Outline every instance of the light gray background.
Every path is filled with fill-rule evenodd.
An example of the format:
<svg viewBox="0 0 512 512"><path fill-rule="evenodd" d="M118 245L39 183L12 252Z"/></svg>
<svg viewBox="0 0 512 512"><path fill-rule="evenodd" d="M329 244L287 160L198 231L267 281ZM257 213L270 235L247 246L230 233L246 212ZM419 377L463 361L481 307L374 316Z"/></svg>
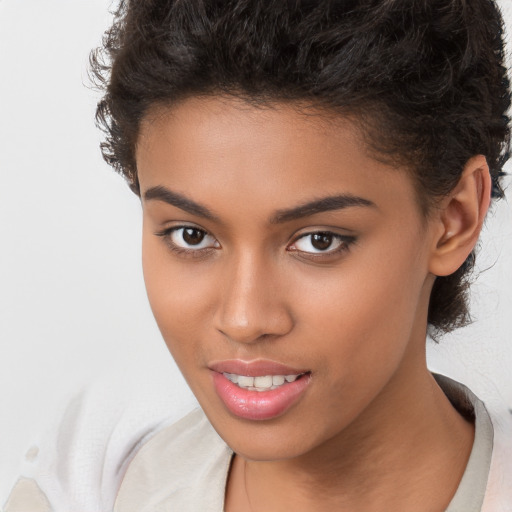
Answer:
<svg viewBox="0 0 512 512"><path fill-rule="evenodd" d="M140 262L140 207L137 199L100 158L98 147L100 137L92 122L98 94L82 85L87 82L86 68L89 50L99 43L103 30L110 23L109 0L0 0L0 397L0 502L14 480L19 462L34 435L51 418L59 413L68 398L83 386L98 381L114 383L105 392L106 401L122 389L123 399L145 401L151 410L152 396L162 393L176 398L175 414L194 402L157 332L145 295ZM474 315L478 323L442 340L440 346L427 345L431 367L460 379L494 407L512 407L512 207L504 200L489 215L482 240L488 254L478 264L487 269L473 290ZM512 27L512 0L501 0L508 25Z"/></svg>

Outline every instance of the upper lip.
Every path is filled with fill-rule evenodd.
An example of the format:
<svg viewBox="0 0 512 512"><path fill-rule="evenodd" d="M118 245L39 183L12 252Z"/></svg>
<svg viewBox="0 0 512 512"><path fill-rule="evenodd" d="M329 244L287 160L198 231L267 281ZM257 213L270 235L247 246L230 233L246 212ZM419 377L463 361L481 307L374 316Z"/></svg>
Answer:
<svg viewBox="0 0 512 512"><path fill-rule="evenodd" d="M232 360L214 361L207 366L212 370L221 373L229 373L253 377L269 375L298 375L309 372L308 370L291 367L274 361L261 359L246 361L238 359Z"/></svg>

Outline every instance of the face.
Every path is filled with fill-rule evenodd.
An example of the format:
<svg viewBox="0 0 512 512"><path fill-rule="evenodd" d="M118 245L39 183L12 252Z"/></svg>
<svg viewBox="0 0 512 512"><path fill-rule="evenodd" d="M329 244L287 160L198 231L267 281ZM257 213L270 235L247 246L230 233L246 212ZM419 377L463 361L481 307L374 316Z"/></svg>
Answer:
<svg viewBox="0 0 512 512"><path fill-rule="evenodd" d="M172 109L152 112L142 125L136 154L143 208L143 265L149 301L165 342L211 423L234 451L252 460L285 459L300 456L345 435L356 425L371 424L381 411L399 410L396 390L406 390L409 378L424 369L424 348L427 308L431 282L428 270L429 229L419 210L411 177L403 170L390 168L370 157L349 120L302 115L290 105L278 104L273 108L257 109L234 99L190 98Z"/></svg>

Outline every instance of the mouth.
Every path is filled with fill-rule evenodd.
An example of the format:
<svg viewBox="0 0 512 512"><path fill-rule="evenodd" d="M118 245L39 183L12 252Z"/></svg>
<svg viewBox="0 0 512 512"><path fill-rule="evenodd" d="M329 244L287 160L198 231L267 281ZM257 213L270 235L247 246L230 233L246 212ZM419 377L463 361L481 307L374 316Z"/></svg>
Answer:
<svg viewBox="0 0 512 512"><path fill-rule="evenodd" d="M278 389L288 383L294 382L308 373L281 375L252 376L240 375L232 373L223 373L223 376L231 382L241 388L251 391L263 392L265 391Z"/></svg>
<svg viewBox="0 0 512 512"><path fill-rule="evenodd" d="M275 362L259 360L250 362L238 360L232 360L213 363L209 367L212 373L214 389L221 400L230 413L240 418L251 420L267 420L279 417L300 401L305 394L311 381L311 371L295 369Z"/></svg>

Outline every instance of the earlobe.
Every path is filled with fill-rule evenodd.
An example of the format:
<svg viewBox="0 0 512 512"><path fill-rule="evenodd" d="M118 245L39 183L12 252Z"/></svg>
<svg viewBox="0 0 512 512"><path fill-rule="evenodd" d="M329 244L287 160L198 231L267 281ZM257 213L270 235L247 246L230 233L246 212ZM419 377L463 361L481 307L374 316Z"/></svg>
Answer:
<svg viewBox="0 0 512 512"><path fill-rule="evenodd" d="M437 229L434 237L429 270L433 274L439 276L445 276L453 273L461 266L473 249L478 239L490 203L491 193L491 180L486 158L482 155L477 155L469 160L466 164L458 184L443 200L437 216Z"/></svg>

